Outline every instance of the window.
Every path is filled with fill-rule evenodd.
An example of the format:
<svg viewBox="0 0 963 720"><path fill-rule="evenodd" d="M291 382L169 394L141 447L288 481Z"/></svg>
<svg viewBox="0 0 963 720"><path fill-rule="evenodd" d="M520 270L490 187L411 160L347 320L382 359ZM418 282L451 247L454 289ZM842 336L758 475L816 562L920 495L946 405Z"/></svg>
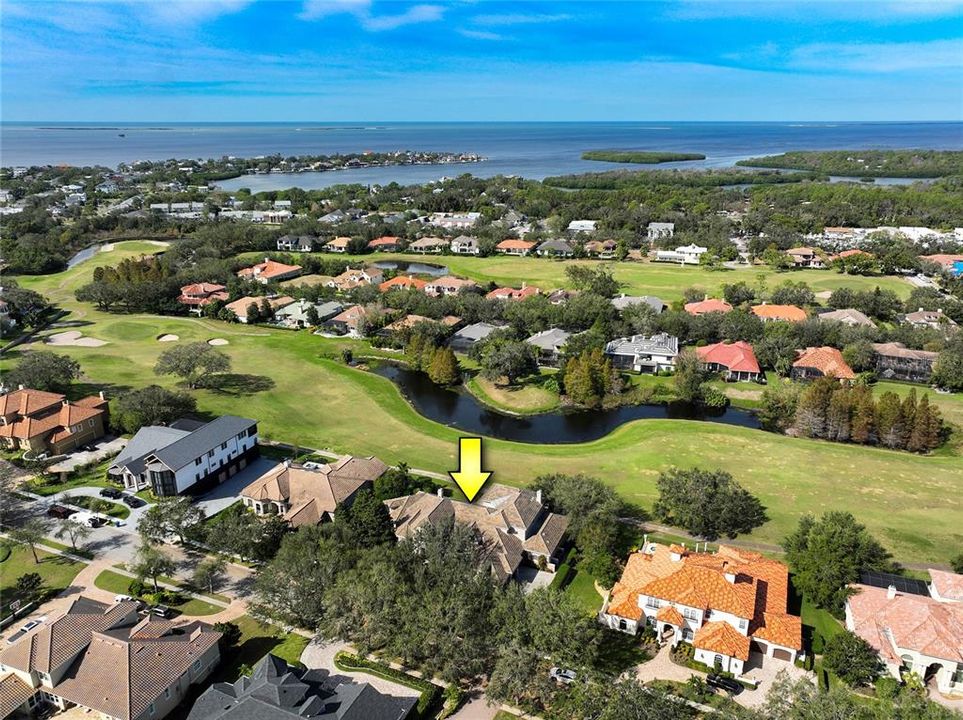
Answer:
<svg viewBox="0 0 963 720"><path fill-rule="evenodd" d="M700 615L699 611L694 609L688 608L683 608L683 617L688 620L697 621L699 620Z"/></svg>
<svg viewBox="0 0 963 720"><path fill-rule="evenodd" d="M200 457L195 460L195 465L200 465L202 461L202 457Z"/></svg>
<svg viewBox="0 0 963 720"><path fill-rule="evenodd" d="M694 634L692 630L688 628L683 628L682 633L682 637L684 641L691 642L694 636Z"/></svg>
<svg viewBox="0 0 963 720"><path fill-rule="evenodd" d="M743 619L740 619L739 624L739 629L742 630L746 630L747 628L747 621Z"/></svg>
<svg viewBox="0 0 963 720"><path fill-rule="evenodd" d="M226 441L222 443L220 447L222 450L227 448L227 443Z"/></svg>
<svg viewBox="0 0 963 720"><path fill-rule="evenodd" d="M627 629L627 623L625 619L620 619L619 622L619 629L623 631Z"/></svg>
<svg viewBox="0 0 963 720"><path fill-rule="evenodd" d="M213 458L214 454L214 450L210 450L207 454L208 458Z"/></svg>
<svg viewBox="0 0 963 720"><path fill-rule="evenodd" d="M88 420L88 426L89 428L93 428L95 425L94 421L95 420L92 419Z"/></svg>
<svg viewBox="0 0 963 720"><path fill-rule="evenodd" d="M164 694L165 698L169 698L170 696L170 689L169 687L165 689Z"/></svg>
<svg viewBox="0 0 963 720"><path fill-rule="evenodd" d="M661 603L658 599L651 597L646 598L645 606L648 608L657 609L661 607Z"/></svg>
<svg viewBox="0 0 963 720"><path fill-rule="evenodd" d="M256 426L252 426L247 432L248 437L252 437L256 435L257 434L257 430Z"/></svg>

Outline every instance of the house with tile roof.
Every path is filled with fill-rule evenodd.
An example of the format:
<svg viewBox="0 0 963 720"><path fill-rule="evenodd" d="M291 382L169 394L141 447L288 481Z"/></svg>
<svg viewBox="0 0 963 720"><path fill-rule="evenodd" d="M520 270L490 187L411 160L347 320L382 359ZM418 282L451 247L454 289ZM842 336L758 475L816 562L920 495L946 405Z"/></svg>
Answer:
<svg viewBox="0 0 963 720"><path fill-rule="evenodd" d="M732 306L723 300L707 298L701 301L692 302L684 304L684 309L688 314L696 316L714 312L727 313L732 310Z"/></svg>
<svg viewBox="0 0 963 720"><path fill-rule="evenodd" d="M821 322L839 322L850 327L875 327L875 325L869 317L857 309L851 308L845 308L818 314L817 319Z"/></svg>
<svg viewBox="0 0 963 720"><path fill-rule="evenodd" d="M250 676L242 676L234 683L215 683L196 699L187 720L404 720L412 715L418 698L410 697L394 697L380 692L367 683L344 682L341 676L330 676L326 670L306 670L288 665L285 661L269 653L255 665Z"/></svg>
<svg viewBox="0 0 963 720"><path fill-rule="evenodd" d="M496 244L495 249L496 253L501 254L520 256L526 256L530 254L536 246L536 242L531 242L518 239L506 239Z"/></svg>
<svg viewBox="0 0 963 720"><path fill-rule="evenodd" d="M167 715L188 695L191 687L204 681L220 661L219 641L222 635L200 621L165 620L151 616L140 618L135 601L124 601L108 605L80 596L61 614L42 624L0 652L0 670L9 672L43 701L61 711L73 706L118 720L159 720Z"/></svg>
<svg viewBox="0 0 963 720"><path fill-rule="evenodd" d="M361 329L362 323L367 316L367 311L365 307L361 305L351 305L338 314L326 321L323 326L327 329L339 334L359 337L361 333Z"/></svg>
<svg viewBox="0 0 963 720"><path fill-rule="evenodd" d="M926 327L948 331L957 329L957 323L951 318L944 313L942 309L932 310L927 310L920 308L917 312L908 313L903 316L903 322L912 326L922 328Z"/></svg>
<svg viewBox="0 0 963 720"><path fill-rule="evenodd" d="M875 648L887 670L895 679L901 679L902 674L912 672L926 683L934 683L938 691L946 695L963 697L963 575L930 569L930 595L920 595L899 590L893 585L884 588L861 584L850 585L852 592L845 605L846 627Z"/></svg>
<svg viewBox="0 0 963 720"><path fill-rule="evenodd" d="M809 268L818 269L825 268L825 262L819 253L813 247L796 247L785 251L792 262L795 268Z"/></svg>
<svg viewBox="0 0 963 720"><path fill-rule="evenodd" d="M743 340L731 343L723 342L696 348L697 353L705 368L711 372L720 373L727 381L747 381L758 382L765 379L754 353L752 346Z"/></svg>
<svg viewBox="0 0 963 720"><path fill-rule="evenodd" d="M238 322L245 324L248 322L248 310L252 304L256 305L259 311L261 310L265 299L270 307L272 314L278 310L294 303L295 299L292 296L246 296L232 302L226 304L224 308L234 313ZM265 320L272 318L262 318Z"/></svg>
<svg viewBox="0 0 963 720"><path fill-rule="evenodd" d="M607 343L604 352L611 360L614 368L643 373L657 373L661 371L673 369L679 352L678 338L663 332L651 336L637 335L616 339Z"/></svg>
<svg viewBox="0 0 963 720"><path fill-rule="evenodd" d="M453 276L449 275L438 278L433 278L422 288L427 295L435 297L449 295L457 295L463 291L469 291L477 289L478 285L474 281Z"/></svg>
<svg viewBox="0 0 963 720"><path fill-rule="evenodd" d="M493 290L485 295L485 299L508 300L514 301L527 299L526 298L541 294L541 290L534 286L529 286L523 282L522 287L518 289L510 287L500 287Z"/></svg>
<svg viewBox="0 0 963 720"><path fill-rule="evenodd" d="M940 353L907 348L904 344L897 342L888 343L873 343L875 362L875 370L878 376L883 379L890 379L921 383L928 383L932 374L933 366Z"/></svg>
<svg viewBox="0 0 963 720"><path fill-rule="evenodd" d="M798 351L798 356L791 369L790 375L793 380L806 381L822 377L833 377L841 381L856 379L856 374L849 366L838 349L827 346L811 347Z"/></svg>
<svg viewBox="0 0 963 720"><path fill-rule="evenodd" d="M379 284L379 291L384 292L395 289L404 289L423 290L427 282L409 275L410 276L397 276Z"/></svg>
<svg viewBox="0 0 963 720"><path fill-rule="evenodd" d="M693 644L695 660L738 676L742 674L752 652L792 663L803 653L801 618L788 612L789 572L785 564L745 550L723 545L714 553L692 551L684 546L646 542L642 550L629 557L621 578L613 588L599 616L601 622L611 628L632 634L647 626L654 627L660 642Z"/></svg>
<svg viewBox="0 0 963 720"><path fill-rule="evenodd" d="M397 252L400 248L400 238L393 236L383 236L369 241L368 246L367 244L368 249L377 252Z"/></svg>
<svg viewBox="0 0 963 720"><path fill-rule="evenodd" d="M358 287L364 287L370 285L380 285L383 281L384 274L378 267L370 266L371 267L349 268L326 283L327 286L342 292L345 292Z"/></svg>
<svg viewBox="0 0 963 720"><path fill-rule="evenodd" d="M387 471L387 466L376 457L354 457L349 455L329 464L292 464L287 462L276 465L240 491L239 495L243 504L261 516L278 515L295 528L305 525L314 525L333 520L337 509L350 505L361 490L373 491L373 482Z"/></svg>
<svg viewBox="0 0 963 720"><path fill-rule="evenodd" d="M108 402L102 393L71 402L63 394L34 390L21 386L16 390L0 395L0 446L13 450L24 450L34 454L60 455L104 437L108 423Z"/></svg>
<svg viewBox="0 0 963 720"><path fill-rule="evenodd" d="M236 273L239 278L251 280L264 284L271 282L286 280L298 276L301 272L301 266L295 265L289 265L272 260L264 257L264 261L243 269Z"/></svg>
<svg viewBox="0 0 963 720"><path fill-rule="evenodd" d="M435 237L424 237L409 243L408 248L409 251L421 254L439 254L450 245L449 241L443 238Z"/></svg>
<svg viewBox="0 0 963 720"><path fill-rule="evenodd" d="M352 238L345 236L340 236L332 239L325 243L322 248L323 252L346 253L352 240Z"/></svg>
<svg viewBox="0 0 963 720"><path fill-rule="evenodd" d="M564 553L568 517L551 512L542 501L541 492L520 489L489 483L472 504L446 498L440 488L437 494L421 492L385 501L399 540L412 538L423 526L453 521L475 527L488 547L493 575L502 583L514 577L523 560L554 572Z"/></svg>
<svg viewBox="0 0 963 720"><path fill-rule="evenodd" d="M229 296L224 285L202 282L182 286L180 295L176 298L177 302L188 306L192 312L200 313L202 308L216 300L227 301Z"/></svg>
<svg viewBox="0 0 963 720"><path fill-rule="evenodd" d="M185 493L195 495L223 482L245 468L259 454L257 421L232 415L224 415L205 423L180 420L169 426L145 426L138 430L124 449L112 462L108 470L108 475L123 483L128 490L137 491L148 488L157 496L171 496Z"/></svg>
<svg viewBox="0 0 963 720"><path fill-rule="evenodd" d="M479 255L481 251L479 240L475 237L463 235L459 235L453 239L450 244L450 249L453 254L472 255Z"/></svg>
<svg viewBox="0 0 963 720"><path fill-rule="evenodd" d="M764 303L760 305L752 306L751 312L765 322L783 321L786 322L801 322L805 320L807 316L805 310L793 305L776 305Z"/></svg>

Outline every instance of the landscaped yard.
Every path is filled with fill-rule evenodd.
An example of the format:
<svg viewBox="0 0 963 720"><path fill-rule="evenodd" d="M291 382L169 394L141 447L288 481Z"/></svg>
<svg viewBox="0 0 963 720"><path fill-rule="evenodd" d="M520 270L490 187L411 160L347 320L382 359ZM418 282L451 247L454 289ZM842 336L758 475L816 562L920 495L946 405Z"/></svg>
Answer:
<svg viewBox="0 0 963 720"><path fill-rule="evenodd" d="M596 615L602 607L602 597L596 590L594 586L595 578L587 572L583 572L573 569L571 578L565 587L563 592L576 602L590 615Z"/></svg>
<svg viewBox="0 0 963 720"><path fill-rule="evenodd" d="M129 587L134 578L109 570L104 570L95 578L94 585L100 589L117 594L129 594ZM185 596L184 602L170 605L171 608L184 615L195 616L202 616L215 614L222 611L224 607L198 599ZM152 588L150 579L144 581L145 587ZM163 579L164 583L169 580Z"/></svg>
<svg viewBox="0 0 963 720"><path fill-rule="evenodd" d="M61 482L58 475L40 475L30 480L27 487L30 491L38 495L49 496L80 487L109 487L118 488L118 485L107 480L107 469L113 461L109 459L91 467L70 473L66 481Z"/></svg>
<svg viewBox="0 0 963 720"><path fill-rule="evenodd" d="M43 588L51 595L55 595L69 586L74 578L84 566L82 563L38 549L37 554L41 561L39 564L35 563L30 549L26 546L4 541L10 547L10 555L0 563L0 597L5 608L13 601L21 599L15 590L18 577L28 573L38 573L43 580Z"/></svg>
<svg viewBox="0 0 963 720"><path fill-rule="evenodd" d="M101 498L95 498L87 496L76 495L68 496L61 499L70 504L112 517L120 519L125 519L129 517L130 511L128 507L121 503L112 502Z"/></svg>
<svg viewBox="0 0 963 720"><path fill-rule="evenodd" d="M233 621L241 629L241 637L237 647L228 652L212 678L212 682L232 682L238 678L243 670L253 667L266 653L271 653L294 665L299 664L301 654L308 643L309 638L293 633L286 633L275 626L259 622L249 615L244 615Z"/></svg>
<svg viewBox="0 0 963 720"><path fill-rule="evenodd" d="M803 598L801 609L802 624L810 629L813 639L817 635L821 636L823 642L845 630L844 626L829 612L813 605L807 598Z"/></svg>
<svg viewBox="0 0 963 720"><path fill-rule="evenodd" d="M540 473L583 472L609 481L628 501L648 509L656 497L655 481L661 471L673 465L727 469L765 504L771 520L750 537L762 542L777 543L793 529L801 514L848 507L903 562L946 562L953 548L963 545L959 519L963 510L963 476L960 456L922 457L895 451L791 438L715 423L675 420L642 420L625 425L598 441L569 445L530 445L486 439L484 461L499 482L524 486ZM67 347L59 349L80 361L88 382L115 395L123 387L140 387L154 382L172 388L173 378L155 376L152 369L163 346L154 339L164 333L178 334L182 343L221 337L230 343L222 348L231 358L235 375L269 377L272 389L247 391L242 383L194 392L204 412L240 414L258 419L262 437L310 447L378 457L390 463L407 462L410 466L444 473L457 466L457 430L427 420L414 411L391 381L326 358L338 357L342 348L351 348L357 356L371 352L364 342L190 318L109 315L77 303L62 289L79 283L76 277L89 274L96 263L88 262L56 276L20 279L25 287L50 289L60 294L63 305L90 322L84 332L108 341L103 347ZM113 254L101 254L96 264L117 262ZM684 273L688 270L659 266L659 272ZM560 263L538 261L540 265L562 269ZM13 351L0 368L17 359Z"/></svg>
<svg viewBox="0 0 963 720"><path fill-rule="evenodd" d="M468 381L467 388L485 404L514 414L534 414L551 411L559 407L560 401L559 394L541 386L546 376L538 375L512 386L501 385L477 375Z"/></svg>

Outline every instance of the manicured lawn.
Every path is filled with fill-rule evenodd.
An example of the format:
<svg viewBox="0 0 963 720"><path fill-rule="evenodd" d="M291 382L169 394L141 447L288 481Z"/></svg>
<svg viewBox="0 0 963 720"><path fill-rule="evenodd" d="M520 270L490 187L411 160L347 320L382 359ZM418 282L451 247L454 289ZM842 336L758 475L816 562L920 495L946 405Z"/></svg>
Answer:
<svg viewBox="0 0 963 720"><path fill-rule="evenodd" d="M30 491L38 495L49 496L64 492L77 487L108 487L119 488L118 484L107 481L107 470L111 463L111 458L91 467L70 473L64 482L59 482L59 475L43 475L37 476L29 481L27 487Z"/></svg>
<svg viewBox="0 0 963 720"><path fill-rule="evenodd" d="M95 512L104 513L111 517L122 519L129 518L130 510L126 505L99 498L94 498L87 496L75 495L68 498L69 503ZM107 508L101 511L100 507Z"/></svg>
<svg viewBox="0 0 963 720"><path fill-rule="evenodd" d="M134 578L109 570L104 570L96 577L94 582L95 586L103 590L117 594L129 594L129 587ZM223 610L223 607L199 599L187 597L183 603L170 605L170 607L182 614L193 616L202 616L215 614ZM145 580L145 587L152 588L150 580ZM158 579L167 582L168 579Z"/></svg>
<svg viewBox="0 0 963 720"><path fill-rule="evenodd" d="M500 256L482 258L459 256L432 256L383 254L348 257L354 262L369 262L377 260L402 260L435 263L448 267L453 274L470 278L480 283L519 286L524 281L545 291L570 286L565 270L569 265L606 266L612 270L614 277L623 284L622 291L628 294L653 294L668 302L681 300L683 291L689 287L698 287L710 294L717 294L723 285L743 281L755 287L760 276L765 278L767 285L771 288L787 280L807 282L815 292L830 291L844 286L860 290L871 290L878 286L884 289L892 289L905 299L913 287L902 278L849 276L830 270L807 270L783 273L777 273L768 267L710 270L697 266L681 267L671 264L643 262L623 262L588 260L554 260Z"/></svg>
<svg viewBox="0 0 963 720"><path fill-rule="evenodd" d="M815 607L807 598L803 598L801 609L802 624L812 629L813 636L817 634L821 635L824 641L845 630L843 625L827 611L820 608Z"/></svg>
<svg viewBox="0 0 963 720"><path fill-rule="evenodd" d="M584 608L587 614L594 616L602 607L602 598L595 589L594 584L595 578L587 572L573 570L573 576L566 586L563 592Z"/></svg>
<svg viewBox="0 0 963 720"><path fill-rule="evenodd" d="M519 414L534 414L551 411L560 406L559 394L541 386L546 376L539 375L513 386L505 386L495 383L480 376L475 376L468 381L467 388L485 404L509 412Z"/></svg>
<svg viewBox="0 0 963 720"><path fill-rule="evenodd" d="M231 649L222 660L221 666L215 671L212 682L232 682L239 677L243 669L252 667L267 654L271 653L294 665L299 664L301 654L308 643L308 638L292 633L286 633L275 626L259 622L249 615L244 615L233 621L241 629L241 637L237 646Z"/></svg>
<svg viewBox="0 0 963 720"><path fill-rule="evenodd" d="M599 441L568 445L530 445L485 439L485 462L498 482L524 486L540 473L584 472L608 481L630 502L648 509L657 496L655 482L659 472L673 465L726 469L762 500L771 520L751 535L762 542L778 542L793 529L801 514L848 507L903 562L945 562L953 549L962 545L963 477L958 456L921 457L894 451L791 438L714 423L676 420L643 420L624 425ZM152 339L163 333L179 334L182 342L224 337L230 344L221 348L232 358L234 374L269 377L272 389L244 390L241 382L226 388L195 391L200 410L211 413L234 413L258 419L262 438L359 455L375 455L392 464L403 461L414 467L445 473L456 466L458 430L431 422L414 411L390 381L326 358L338 357L342 348L350 348L358 355L370 352L366 343L354 340L320 338L305 332L288 332L188 318L108 315L65 299L64 306L74 308L93 324L84 330L111 343L99 348L66 347L61 350L79 361L90 384L107 387L112 396L122 387L139 387L152 383L174 387L174 379L154 376L152 368L163 345ZM143 327L143 342L124 341L132 324ZM61 275L89 273L94 265L88 262ZM0 366L0 370L17 358L14 350ZM57 288L56 276L47 276L43 283Z"/></svg>
<svg viewBox="0 0 963 720"><path fill-rule="evenodd" d="M84 567L83 563L38 549L37 554L41 562L35 563L29 547L7 541L3 541L9 544L11 554L0 565L0 596L4 606L15 600L20 599L15 590L17 579L26 573L37 573L43 578L44 589L54 596L69 586L74 578Z"/></svg>

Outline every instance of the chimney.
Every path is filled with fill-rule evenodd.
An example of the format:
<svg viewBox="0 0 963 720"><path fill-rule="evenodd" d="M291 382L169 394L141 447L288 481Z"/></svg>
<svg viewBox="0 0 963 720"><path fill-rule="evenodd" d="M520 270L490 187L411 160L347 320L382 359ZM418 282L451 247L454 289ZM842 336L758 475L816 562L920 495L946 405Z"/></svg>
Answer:
<svg viewBox="0 0 963 720"><path fill-rule="evenodd" d="M731 584L735 584L736 580L735 573L731 571L728 567L729 564L728 561L724 561L722 567L724 576L727 582Z"/></svg>
<svg viewBox="0 0 963 720"><path fill-rule="evenodd" d="M98 395L101 400L106 400L105 394L103 390L102 390L98 392Z"/></svg>
<svg viewBox="0 0 963 720"><path fill-rule="evenodd" d="M445 497L444 488L440 486L437 490L437 495L440 499Z"/></svg>
<svg viewBox="0 0 963 720"><path fill-rule="evenodd" d="M887 588L887 600L892 600L896 598L897 592L895 585L889 585Z"/></svg>
<svg viewBox="0 0 963 720"><path fill-rule="evenodd" d="M25 389L25 387L23 384L19 384L18 386L18 390L22 390L21 391Z"/></svg>
<svg viewBox="0 0 963 720"><path fill-rule="evenodd" d="M536 503L537 501L540 505L542 502L542 491L543 490L539 489L536 492L535 496L536 498Z"/></svg>

